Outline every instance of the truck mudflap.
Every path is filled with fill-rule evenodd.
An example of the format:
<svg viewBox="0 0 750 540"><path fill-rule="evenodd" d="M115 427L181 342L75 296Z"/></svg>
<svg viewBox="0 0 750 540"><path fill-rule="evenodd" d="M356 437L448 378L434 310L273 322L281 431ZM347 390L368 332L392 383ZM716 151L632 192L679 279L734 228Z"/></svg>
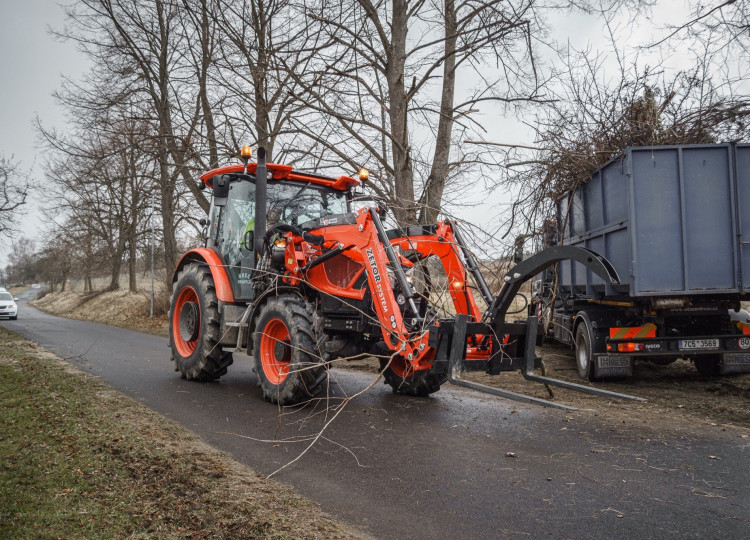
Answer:
<svg viewBox="0 0 750 540"><path fill-rule="evenodd" d="M436 356L431 370L442 373L447 373L449 383L512 400L571 411L577 408L555 402L465 380L461 378L463 372L483 370L492 375L505 371L513 371L520 370L526 380L599 396L634 401L647 401L642 398L600 389L535 374L535 369L541 360L535 353L537 338L537 318L532 316L524 323L504 323L495 327L485 323L469 322L467 315L459 314L453 318L444 320L430 329L429 344L436 349ZM467 360L467 336L480 342L487 340L492 340L492 351L497 351L487 360ZM497 336L508 336L507 342L501 345Z"/></svg>
<svg viewBox="0 0 750 540"><path fill-rule="evenodd" d="M750 373L750 352L736 352L734 353L727 353L723 354L719 366L719 372L721 375L742 373Z"/></svg>
<svg viewBox="0 0 750 540"><path fill-rule="evenodd" d="M597 378L610 378L631 377L633 374L633 360L631 356L613 355L594 355L595 365L594 367Z"/></svg>

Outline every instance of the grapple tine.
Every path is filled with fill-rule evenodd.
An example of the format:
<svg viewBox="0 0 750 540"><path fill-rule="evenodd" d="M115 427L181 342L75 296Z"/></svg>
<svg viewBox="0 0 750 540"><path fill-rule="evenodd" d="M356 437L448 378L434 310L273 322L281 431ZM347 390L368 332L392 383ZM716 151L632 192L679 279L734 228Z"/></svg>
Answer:
<svg viewBox="0 0 750 540"><path fill-rule="evenodd" d="M462 365L465 357L466 347L466 338L467 316L459 313L455 318L453 333L450 351L448 379L451 384L494 395L511 400L533 404L570 411L578 410L576 408L542 399L464 380L461 377Z"/></svg>
<svg viewBox="0 0 750 540"><path fill-rule="evenodd" d="M533 316L528 318L526 323L527 335L524 351L524 359L522 373L525 379L531 381L576 391L592 395L632 401L643 402L648 401L643 398L596 388L544 376L539 376L534 374L535 362L535 347L538 322L537 318Z"/></svg>

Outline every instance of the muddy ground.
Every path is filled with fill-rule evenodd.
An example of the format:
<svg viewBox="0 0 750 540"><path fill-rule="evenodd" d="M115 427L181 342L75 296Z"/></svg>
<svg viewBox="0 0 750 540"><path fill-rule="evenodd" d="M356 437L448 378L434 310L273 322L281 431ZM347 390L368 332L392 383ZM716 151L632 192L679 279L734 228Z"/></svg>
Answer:
<svg viewBox="0 0 750 540"><path fill-rule="evenodd" d="M690 361L678 360L667 366L659 366L645 361L636 363L633 378L597 383L585 383L595 387L646 398L646 404L608 399L553 387L554 401L582 409L584 414L602 415L614 422L647 422L651 424L663 423L667 429L673 421L682 425L686 422L697 427L710 424L750 429L750 374L732 375L714 378L705 378L699 375ZM53 293L34 303L37 307L50 313L78 319L91 320L167 336L167 317L152 319L148 317L148 299L144 296L120 291L112 293L85 296L80 293ZM578 376L571 348L556 344L546 344L537 349L537 354L543 358L548 376L578 383L584 383ZM543 385L526 381L519 372L505 373L495 376L475 372L465 374L465 379L506 389L515 392L547 399L550 395ZM376 373L379 365L376 359L350 361L335 361L335 367L364 370Z"/></svg>

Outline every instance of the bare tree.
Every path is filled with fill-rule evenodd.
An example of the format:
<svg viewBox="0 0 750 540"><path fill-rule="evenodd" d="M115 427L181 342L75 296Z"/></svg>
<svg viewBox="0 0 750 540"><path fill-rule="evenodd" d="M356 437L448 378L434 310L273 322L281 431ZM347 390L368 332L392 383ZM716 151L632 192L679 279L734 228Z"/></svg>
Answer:
<svg viewBox="0 0 750 540"><path fill-rule="evenodd" d="M293 74L304 90L296 95L308 113L295 118L297 128L326 150L328 164L355 170L367 162L373 168L374 190L393 204L398 222L433 221L439 211L445 187L452 174L461 166L465 173L469 161L455 145L461 138L455 134L482 129L478 111L487 103L510 104L540 98L531 38L538 21L534 1L500 2L429 2L402 0L376 4L369 1L327 0L306 10L310 40L315 39L316 61L308 71ZM474 85L457 85L458 78L476 81Z"/></svg>
<svg viewBox="0 0 750 540"><path fill-rule="evenodd" d="M22 235L12 242L12 250L8 257L10 263L6 269L7 279L12 282L29 283L36 277L35 258L35 251L36 249L35 242L25 236Z"/></svg>
<svg viewBox="0 0 750 540"><path fill-rule="evenodd" d="M630 67L623 66L617 79L609 80L602 77L601 62L584 53L570 58L555 102L544 108L531 123L536 135L534 146L502 145L499 159L509 171L500 182L516 194L512 209L512 218L505 228L505 235L520 226L524 233L540 233L545 221L553 214L553 202L589 178L592 172L629 146L726 142L742 140L750 136L750 98L735 97L731 90L732 81L719 82L713 78L710 57L701 58L693 69L668 77L661 68L639 68L636 59Z"/></svg>
<svg viewBox="0 0 750 540"><path fill-rule="evenodd" d="M115 107L105 110L83 107L82 102L68 101L67 103L73 119L71 132L67 137L38 125L38 131L50 151L47 177L59 215L67 218L67 225L86 232L105 248L111 278L109 289L118 289L123 260L127 249L129 255L130 291L136 291L136 248L147 214L147 191L155 182L158 167L155 162L149 122L135 121L127 108ZM58 223L62 219L51 219L50 227L53 232L60 228ZM96 256L97 250L91 250L90 256Z"/></svg>
<svg viewBox="0 0 750 540"><path fill-rule="evenodd" d="M158 179L165 264L170 269L176 265L179 254L177 243L177 224L180 220L181 192L178 181L189 190L197 204L204 210L208 210L208 202L191 175L187 163L192 156L191 142L201 118L200 100L193 100L195 67L186 62L180 27L181 3L162 0L146 3L135 0L84 0L68 7L67 12L70 28L62 35L78 42L95 63L97 71L94 75L100 87L106 80L121 90L120 94L141 107L141 118L152 122L159 173Z"/></svg>
<svg viewBox="0 0 750 540"><path fill-rule="evenodd" d="M712 53L722 53L723 57L727 59L738 58L745 66L750 58L748 54L748 45L750 41L750 4L743 0L714 0L708 2L696 1L691 3L691 15L685 20L669 26L667 35L650 46L658 47L675 40L690 40Z"/></svg>
<svg viewBox="0 0 750 540"><path fill-rule="evenodd" d="M22 215L21 208L26 202L29 192L28 174L20 170L19 165L11 160L0 154L0 237L4 236L10 239L16 228Z"/></svg>

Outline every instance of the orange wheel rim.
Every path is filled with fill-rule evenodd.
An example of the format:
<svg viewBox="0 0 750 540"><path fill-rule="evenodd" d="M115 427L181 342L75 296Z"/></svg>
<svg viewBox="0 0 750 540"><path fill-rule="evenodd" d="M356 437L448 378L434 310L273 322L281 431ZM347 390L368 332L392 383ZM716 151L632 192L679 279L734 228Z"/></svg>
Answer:
<svg viewBox="0 0 750 540"><path fill-rule="evenodd" d="M278 385L285 381L288 375L291 364L291 345L289 332L287 326L279 318L274 318L269 321L264 328L260 337L260 350L261 362L264 374L270 383Z"/></svg>
<svg viewBox="0 0 750 540"><path fill-rule="evenodd" d="M200 305L196 291L191 287L185 287L180 292L174 305L172 325L172 335L177 350L182 357L186 358L192 355L198 346L201 324Z"/></svg>
<svg viewBox="0 0 750 540"><path fill-rule="evenodd" d="M395 356L391 362L390 367L394 374L401 378L405 379L413 374L413 370L411 365L401 356Z"/></svg>

